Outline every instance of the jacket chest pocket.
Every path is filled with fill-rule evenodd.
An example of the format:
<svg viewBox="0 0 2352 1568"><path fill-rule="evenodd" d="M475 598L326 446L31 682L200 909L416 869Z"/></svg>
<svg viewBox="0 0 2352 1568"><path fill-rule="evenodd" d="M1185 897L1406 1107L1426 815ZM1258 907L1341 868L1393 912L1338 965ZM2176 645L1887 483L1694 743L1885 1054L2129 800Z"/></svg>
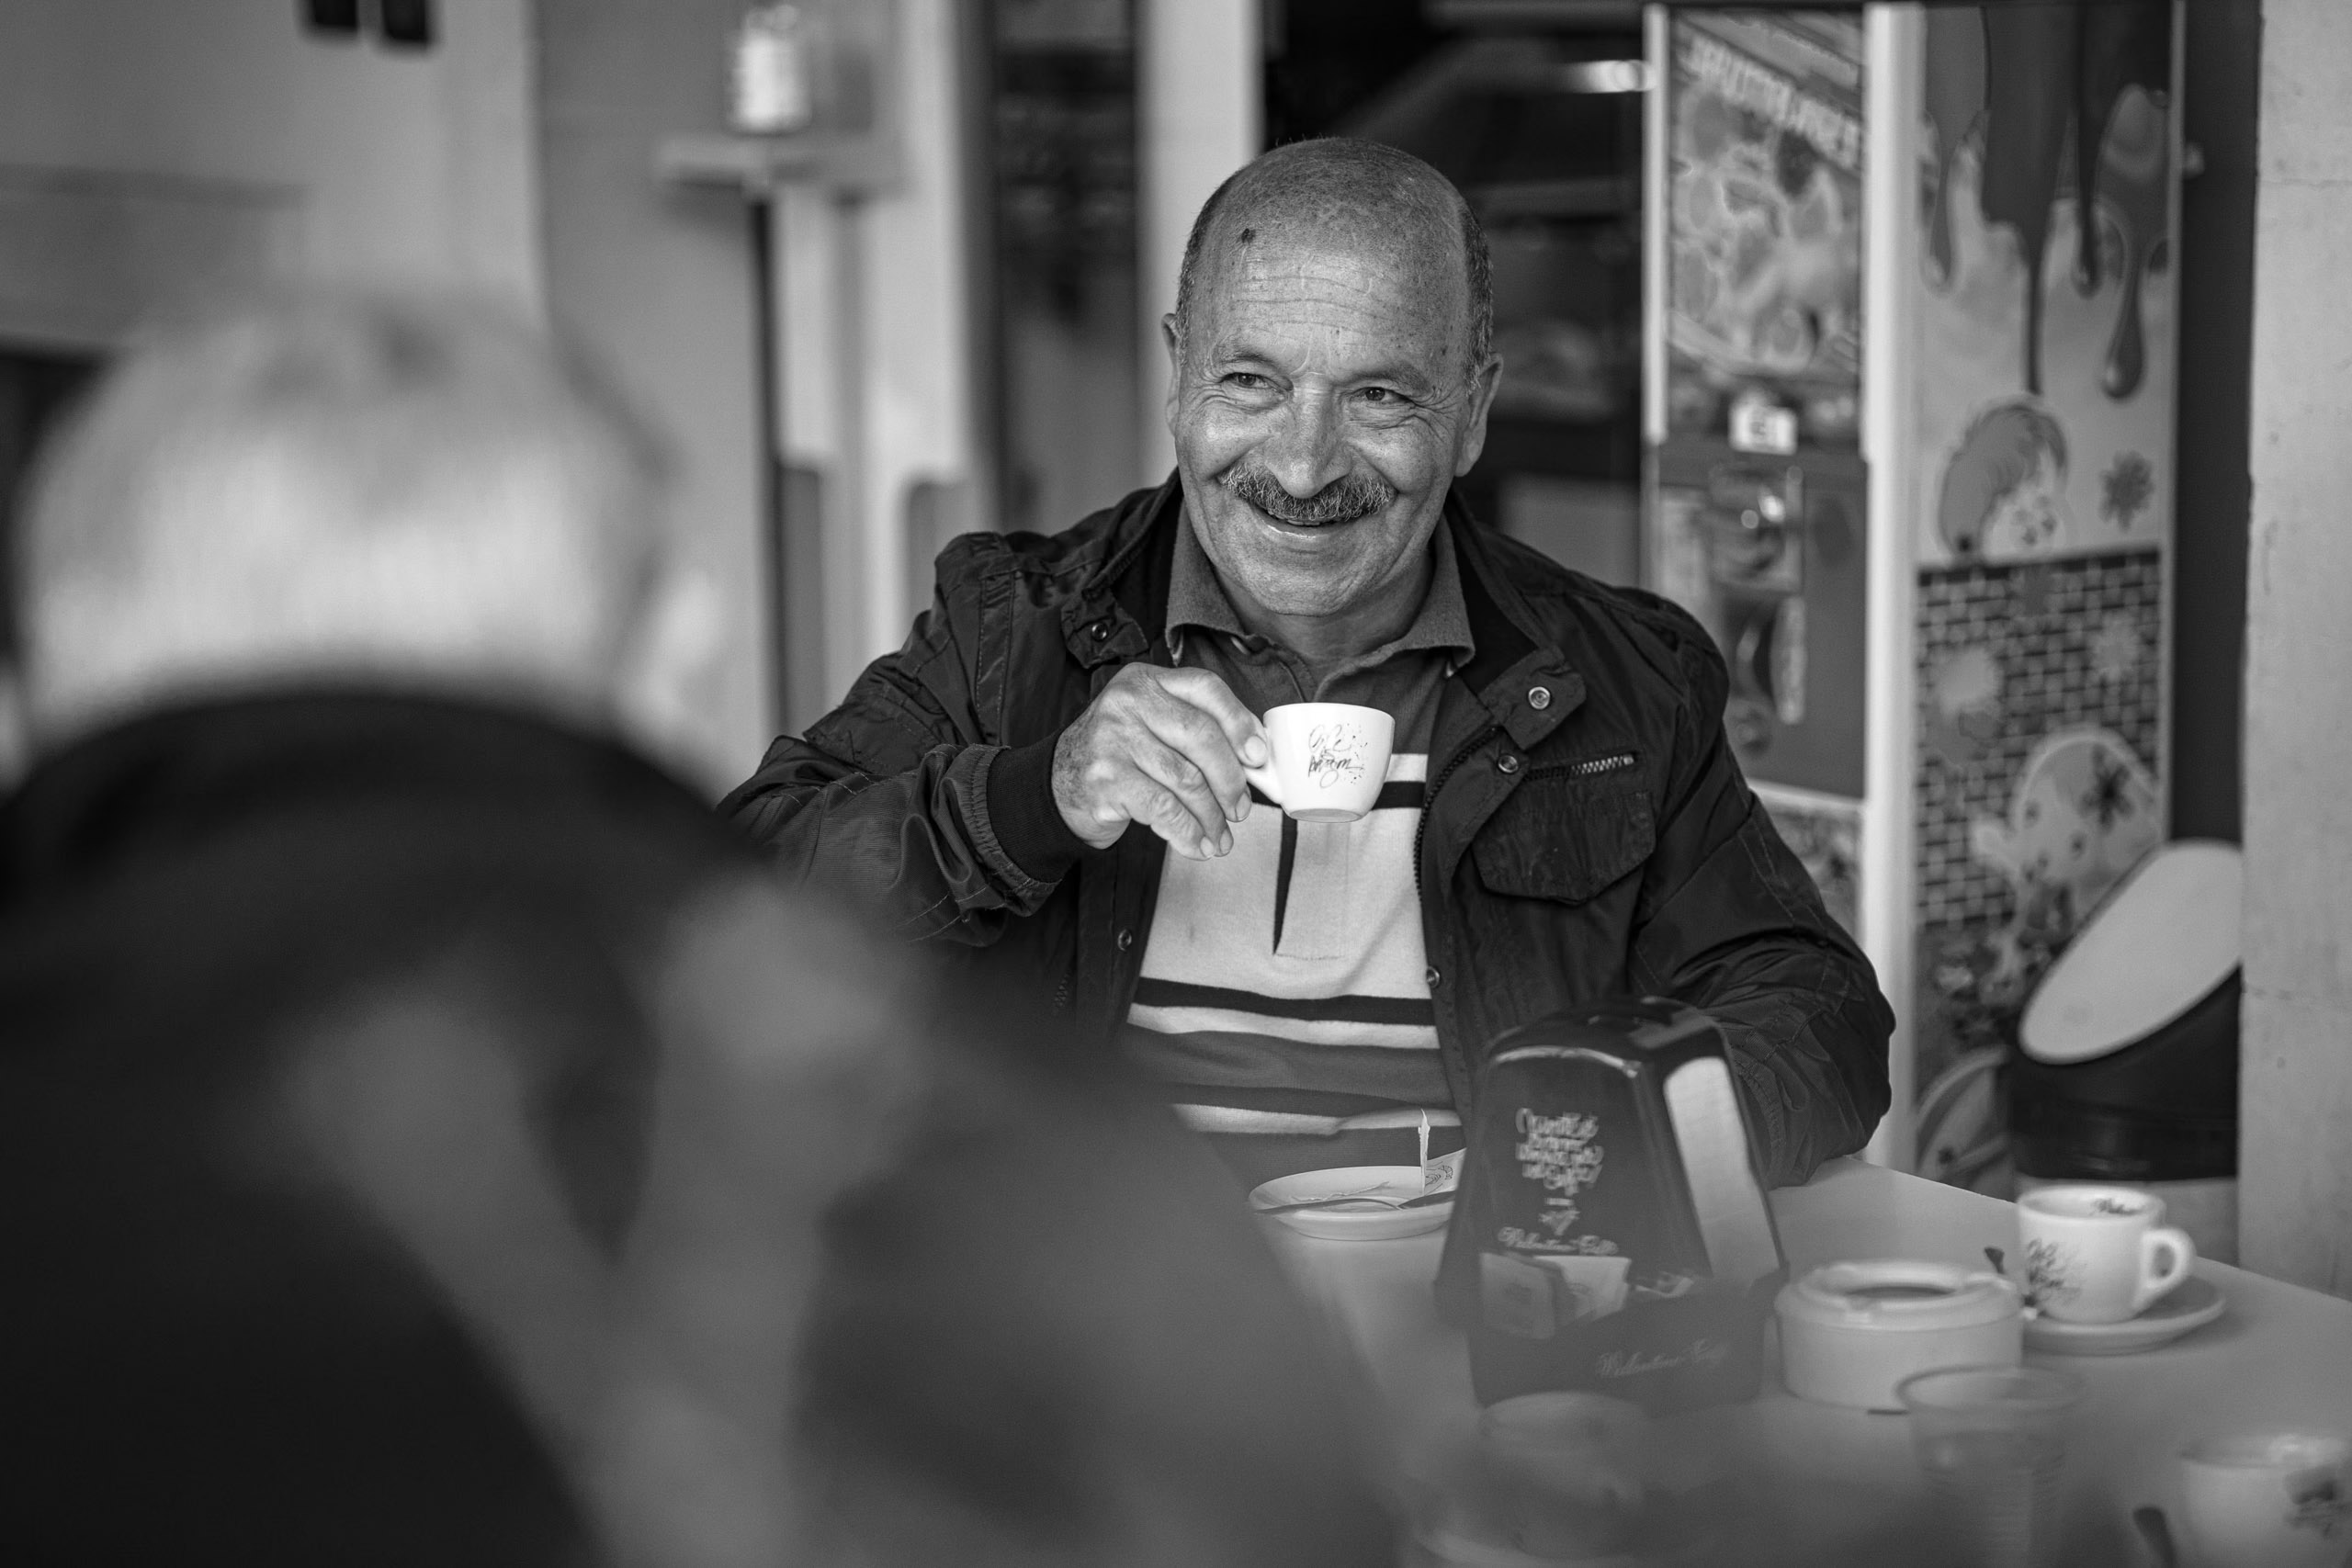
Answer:
<svg viewBox="0 0 2352 1568"><path fill-rule="evenodd" d="M1630 782L1538 774L1527 778L1478 832L1472 850L1481 883L1491 892L1501 896L1541 897L1571 904L1584 903L1644 865L1656 845L1651 794Z"/></svg>

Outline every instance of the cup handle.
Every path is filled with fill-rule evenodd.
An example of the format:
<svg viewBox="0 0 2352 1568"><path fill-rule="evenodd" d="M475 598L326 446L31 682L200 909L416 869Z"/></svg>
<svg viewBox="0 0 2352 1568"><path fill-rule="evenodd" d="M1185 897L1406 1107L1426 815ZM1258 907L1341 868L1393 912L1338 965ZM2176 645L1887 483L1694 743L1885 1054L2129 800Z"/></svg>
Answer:
<svg viewBox="0 0 2352 1568"><path fill-rule="evenodd" d="M1279 808L1284 805L1282 789L1277 773L1272 764L1259 767L1244 767L1245 780Z"/></svg>
<svg viewBox="0 0 2352 1568"><path fill-rule="evenodd" d="M2197 1256L2193 1240L2178 1227L2154 1227L2143 1235L2140 1241L2140 1283L2133 1297L2133 1314L2142 1312L2182 1283L2189 1275ZM2161 1273L2155 1270L2159 1253L2165 1255L2165 1266Z"/></svg>

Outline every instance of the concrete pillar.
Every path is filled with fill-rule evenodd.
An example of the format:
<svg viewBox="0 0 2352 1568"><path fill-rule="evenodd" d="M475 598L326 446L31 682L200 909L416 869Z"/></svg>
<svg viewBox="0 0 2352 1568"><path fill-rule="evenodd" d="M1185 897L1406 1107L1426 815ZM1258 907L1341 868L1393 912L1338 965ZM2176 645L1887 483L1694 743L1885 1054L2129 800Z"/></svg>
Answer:
<svg viewBox="0 0 2352 1568"><path fill-rule="evenodd" d="M1168 365L1159 323L1173 306L1183 246L1199 207L1226 177L1261 150L1263 121L1261 0L1138 0L1139 327L1144 340L1138 361L1139 485L1159 483L1174 462L1163 412Z"/></svg>
<svg viewBox="0 0 2352 1568"><path fill-rule="evenodd" d="M2336 0L2267 0L2264 6L2251 416L2252 525L2248 596L2245 820L2246 861L2241 1213L2242 1259L2256 1271L2352 1296L2352 312L2344 309L2345 259L2352 254L2352 8Z"/></svg>

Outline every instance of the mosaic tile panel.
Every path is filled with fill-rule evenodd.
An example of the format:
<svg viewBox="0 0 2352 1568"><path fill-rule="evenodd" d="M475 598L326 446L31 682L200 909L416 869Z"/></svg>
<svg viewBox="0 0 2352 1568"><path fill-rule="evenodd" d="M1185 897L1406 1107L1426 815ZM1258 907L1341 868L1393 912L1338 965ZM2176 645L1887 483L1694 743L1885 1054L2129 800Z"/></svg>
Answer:
<svg viewBox="0 0 2352 1568"><path fill-rule="evenodd" d="M1972 823L2007 816L2018 773L2036 743L2055 730L2095 726L2112 732L2158 780L2164 776L2160 755L2163 557L2151 549L2120 554L1924 570L1919 575L1917 635L1918 771L1915 799L1917 920L1923 928L2012 918L2010 881L1971 852Z"/></svg>

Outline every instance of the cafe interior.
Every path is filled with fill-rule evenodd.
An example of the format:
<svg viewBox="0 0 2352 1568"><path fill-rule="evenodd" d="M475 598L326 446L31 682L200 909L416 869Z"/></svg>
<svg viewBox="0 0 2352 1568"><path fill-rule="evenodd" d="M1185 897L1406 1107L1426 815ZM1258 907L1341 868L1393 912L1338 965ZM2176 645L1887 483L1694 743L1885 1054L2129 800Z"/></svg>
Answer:
<svg viewBox="0 0 2352 1568"><path fill-rule="evenodd" d="M1398 1556L1413 1563L2331 1563L2352 1562L2352 315L2334 303L2352 239L2352 11L2335 0L2057 0L1736 6L1547 0L10 0L0 7L0 525L42 445L153 321L283 282L458 289L505 300L611 366L670 447L673 522L718 594L713 655L661 742L666 762L713 803L902 645L959 535L1057 533L1171 470L1163 321L1201 203L1261 151L1349 137L1411 152L1459 189L1490 246L1498 380L1482 454L1453 488L1479 525L1597 582L1654 593L1696 619L1728 674L1723 738L1759 805L1891 1003L1890 1106L1864 1148L1769 1195L1748 1159L1721 1058L1662 1002L1559 1017L1514 1125L1480 1120L1511 1092L1503 1057L1445 1157L1408 1166L1285 1176L1232 1201L1359 1384ZM1602 1189L1589 1111L1623 1115L1624 1222L1690 1254L1647 1283L1609 1247L1478 1252L1477 1223ZM1171 1555L953 1551L918 1561L1276 1562L1197 1537ZM759 1561L691 1533L602 1548L650 1562ZM0 783L37 761L15 709L0 705Z"/></svg>

